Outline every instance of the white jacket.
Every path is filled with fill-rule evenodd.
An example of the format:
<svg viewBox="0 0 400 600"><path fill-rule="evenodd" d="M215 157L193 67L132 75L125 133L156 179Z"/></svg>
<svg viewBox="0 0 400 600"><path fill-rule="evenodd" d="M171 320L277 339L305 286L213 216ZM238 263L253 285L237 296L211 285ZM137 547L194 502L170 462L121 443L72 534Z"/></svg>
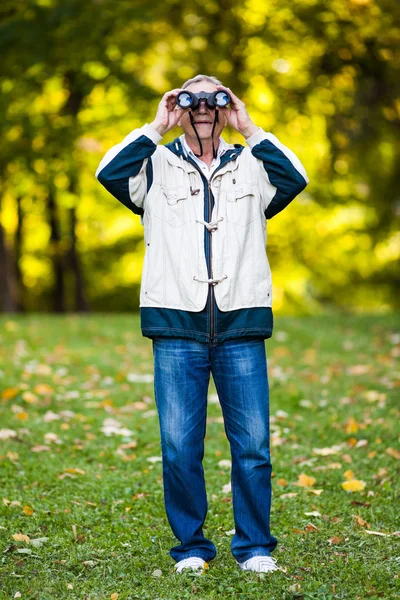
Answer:
<svg viewBox="0 0 400 600"><path fill-rule="evenodd" d="M144 227L145 252L140 293L140 307L168 308L189 311L200 311L204 309L211 285L219 310L226 311L254 307L272 307L271 273L266 251L266 220L284 208L308 184L308 177L299 159L272 134L260 130L246 141L250 147L244 148L230 145L225 158L208 183L194 164L185 158L178 140L167 146L153 145L162 138L148 125L129 134L122 142L107 152L97 169L96 176L107 189L127 205L131 202L134 211L141 215L141 221Z"/></svg>

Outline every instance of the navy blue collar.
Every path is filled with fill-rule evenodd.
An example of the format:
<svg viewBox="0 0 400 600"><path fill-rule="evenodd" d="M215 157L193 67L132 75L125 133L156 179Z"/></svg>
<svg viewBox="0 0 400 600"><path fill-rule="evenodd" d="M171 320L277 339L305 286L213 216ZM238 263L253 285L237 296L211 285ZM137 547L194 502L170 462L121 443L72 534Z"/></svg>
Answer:
<svg viewBox="0 0 400 600"><path fill-rule="evenodd" d="M244 148L241 144L234 144L234 148L230 148L225 151L220 157L220 163L219 168L224 164L230 161L236 159L240 155ZM182 156L184 160L188 160L184 152L179 137L164 146L167 148L174 154L178 156Z"/></svg>

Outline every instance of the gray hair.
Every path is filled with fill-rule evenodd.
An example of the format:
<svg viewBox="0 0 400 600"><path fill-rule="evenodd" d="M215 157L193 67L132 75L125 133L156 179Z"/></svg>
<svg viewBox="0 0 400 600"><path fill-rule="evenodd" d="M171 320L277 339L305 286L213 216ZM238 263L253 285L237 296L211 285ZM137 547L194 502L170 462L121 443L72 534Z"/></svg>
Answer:
<svg viewBox="0 0 400 600"><path fill-rule="evenodd" d="M212 83L216 85L223 85L221 81L216 78L215 76L211 76L203 74L199 74L196 76L186 81L181 87L181 89L184 89L191 85L191 84L203 81L206 81Z"/></svg>

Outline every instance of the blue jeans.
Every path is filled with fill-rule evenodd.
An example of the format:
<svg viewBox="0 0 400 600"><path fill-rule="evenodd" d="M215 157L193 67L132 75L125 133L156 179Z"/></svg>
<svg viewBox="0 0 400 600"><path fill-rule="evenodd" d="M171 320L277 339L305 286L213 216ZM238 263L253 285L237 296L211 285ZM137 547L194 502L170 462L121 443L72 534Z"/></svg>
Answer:
<svg viewBox="0 0 400 600"><path fill-rule="evenodd" d="M155 338L153 342L155 399L159 416L165 509L173 533L181 543L170 550L171 557L177 562L191 556L199 556L209 563L217 554L214 543L205 537L202 531L208 508L203 466L204 442L206 431L207 397L210 377L212 373L222 409L226 434L230 444L232 464L231 475L233 512L235 525L235 533L231 542L231 553L240 563L256 555L269 555L279 542L270 534L271 472L269 422L269 392L265 346L264 340L236 339L218 343L204 343L182 338Z"/></svg>

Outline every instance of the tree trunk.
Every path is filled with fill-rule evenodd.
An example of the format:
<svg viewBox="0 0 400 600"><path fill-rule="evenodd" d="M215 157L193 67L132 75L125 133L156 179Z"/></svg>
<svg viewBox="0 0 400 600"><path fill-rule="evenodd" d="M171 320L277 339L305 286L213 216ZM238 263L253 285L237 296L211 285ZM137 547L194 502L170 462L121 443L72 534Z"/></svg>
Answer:
<svg viewBox="0 0 400 600"><path fill-rule="evenodd" d="M76 224L77 224L76 211L75 207L72 207L69 212L70 216L70 233L71 243L69 257L69 263L75 279L75 310L78 312L88 312L89 308L85 295L84 288L84 280L77 247Z"/></svg>
<svg viewBox="0 0 400 600"><path fill-rule="evenodd" d="M17 296L16 300L17 304L17 308L19 312L25 312L23 297L24 299L24 288L20 262L22 255L23 233L23 222L24 216L21 204L21 197L18 196L16 200L17 202L17 211L18 219L17 228L15 236L15 278L17 290Z"/></svg>
<svg viewBox="0 0 400 600"><path fill-rule="evenodd" d="M50 241L50 253L53 261L53 265L55 280L55 284L53 292L53 308L54 312L66 312L65 296L64 273L64 265L63 254L61 250L59 226L57 218L57 209L54 194L54 190L49 190L49 194L47 200L48 213L51 232Z"/></svg>
<svg viewBox="0 0 400 600"><path fill-rule="evenodd" d="M4 312L9 313L14 313L18 311L16 300L15 285L15 277L13 277L12 261L12 257L6 243L4 230L0 222L0 290L2 307Z"/></svg>

